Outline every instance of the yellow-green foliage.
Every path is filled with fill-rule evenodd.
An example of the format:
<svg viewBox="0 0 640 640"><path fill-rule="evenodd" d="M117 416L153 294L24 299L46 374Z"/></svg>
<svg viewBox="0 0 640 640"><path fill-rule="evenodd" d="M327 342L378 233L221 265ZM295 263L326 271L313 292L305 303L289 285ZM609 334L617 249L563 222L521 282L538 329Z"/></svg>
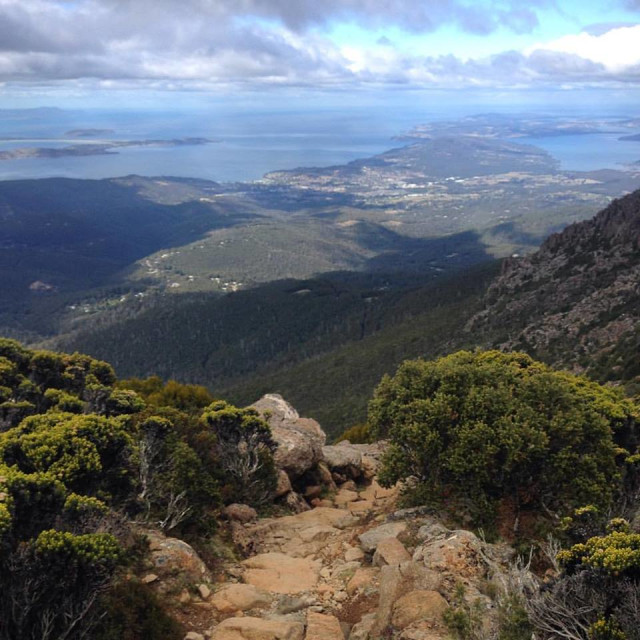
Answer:
<svg viewBox="0 0 640 640"><path fill-rule="evenodd" d="M121 389L129 389L136 392L150 405L156 407L172 407L187 412L198 412L212 403L214 399L210 392L203 385L183 384L171 379L165 384L159 376L152 376L146 379L132 378L119 381L116 385Z"/></svg>
<svg viewBox="0 0 640 640"><path fill-rule="evenodd" d="M600 570L607 574L614 576L628 576L640 578L640 534L631 533L627 530L615 530L607 535L591 538L584 543L573 545L570 549L561 551L557 558L569 573L581 566ZM616 523L614 527L621 527L620 523Z"/></svg>
<svg viewBox="0 0 640 640"><path fill-rule="evenodd" d="M126 424L123 419L105 417L94 415L77 415L65 413L48 413L27 418L19 426L0 434L0 460L27 473L34 472L48 473L62 482L69 488L87 493L95 493L99 491L110 491L122 485L128 472L127 468L122 465L133 445L132 437L127 433Z"/></svg>
<svg viewBox="0 0 640 640"><path fill-rule="evenodd" d="M11 527L12 523L12 519L10 510L10 506L5 502L0 502L0 539Z"/></svg>
<svg viewBox="0 0 640 640"><path fill-rule="evenodd" d="M365 444L372 441L372 435L368 423L362 423L354 425L345 431L336 439L336 443L343 441L348 441L354 444Z"/></svg>
<svg viewBox="0 0 640 640"><path fill-rule="evenodd" d="M81 414L84 410L108 413L105 409L108 401L114 393L112 387L115 381L115 373L110 365L81 354L64 354L41 350L33 351L25 348L16 341L0 338L0 431L17 425L28 415L45 412L49 408ZM116 395L111 402L117 409L108 414L131 413L140 409L129 403L129 410L117 411L120 398ZM95 403L96 387L102 390L98 396L100 403Z"/></svg>
<svg viewBox="0 0 640 640"><path fill-rule="evenodd" d="M50 410L72 413L82 413L84 406L84 402L79 398L59 389L50 388L45 391L44 396L46 400L50 403Z"/></svg>
<svg viewBox="0 0 640 640"><path fill-rule="evenodd" d="M590 640L627 640L627 635L620 628L614 620L601 618L591 625L589 629L589 636Z"/></svg>
<svg viewBox="0 0 640 640"><path fill-rule="evenodd" d="M123 553L115 536L100 532L103 525L118 523L113 507L141 511L138 497L141 483L140 450L145 424L163 425L162 442L152 466L153 473L164 478L156 503L166 511L173 495L183 496L187 512L202 518L203 504L216 503L217 487L209 471L186 442L182 441L170 422L162 418L141 417L146 404L134 390L112 388L116 378L110 365L79 354L71 355L25 349L15 341L0 339L0 593L10 593L12 598L0 598L0 638L90 637L85 607L95 601L96 592L107 586ZM175 419L182 420L185 416L176 411Z"/></svg>
<svg viewBox="0 0 640 640"><path fill-rule="evenodd" d="M76 535L71 533L54 530L47 530L40 533L35 541L35 551L44 556L55 557L57 561L77 561L88 563L115 564L121 556L121 550L115 538L111 534L99 533Z"/></svg>
<svg viewBox="0 0 640 640"><path fill-rule="evenodd" d="M67 515L74 518L95 515L102 515L108 512L108 506L102 501L94 497L75 494L71 493L66 498L64 506L64 510Z"/></svg>
<svg viewBox="0 0 640 640"><path fill-rule="evenodd" d="M385 377L380 383L370 404L369 423L378 437L387 437L392 441L383 463L381 481L388 485L410 476L418 476L423 486L435 493L447 490L460 497L472 500L481 508L505 496L517 500L521 505L539 509L542 504L561 513L587 503L605 508L621 488L624 462L629 453L620 446L630 442L638 410L615 389L607 388L570 373L556 371L520 353L462 351L435 361L406 361L393 378Z"/></svg>

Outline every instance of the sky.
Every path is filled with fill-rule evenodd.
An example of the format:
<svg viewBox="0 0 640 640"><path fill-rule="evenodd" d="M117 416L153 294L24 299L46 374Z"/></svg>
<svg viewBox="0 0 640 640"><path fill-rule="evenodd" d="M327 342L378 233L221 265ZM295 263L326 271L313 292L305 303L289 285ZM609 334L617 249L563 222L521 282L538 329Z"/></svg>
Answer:
<svg viewBox="0 0 640 640"><path fill-rule="evenodd" d="M0 106L23 106L69 102L122 100L133 103L151 95L195 96L269 95L271 100L295 92L340 93L476 89L510 91L593 89L637 91L640 87L640 0L344 0L0 0Z"/></svg>

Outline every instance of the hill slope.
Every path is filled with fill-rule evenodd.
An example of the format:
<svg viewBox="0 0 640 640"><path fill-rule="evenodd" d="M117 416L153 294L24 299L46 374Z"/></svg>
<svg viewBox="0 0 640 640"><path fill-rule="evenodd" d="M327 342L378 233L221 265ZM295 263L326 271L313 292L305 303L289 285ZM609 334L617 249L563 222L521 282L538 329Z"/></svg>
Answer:
<svg viewBox="0 0 640 640"><path fill-rule="evenodd" d="M571 225L560 233L550 236L536 253L526 258L505 260L502 274L490 287L485 298L485 309L474 317L467 327L468 331L489 333L495 343L506 349L521 349L552 363L586 370L596 377L632 382L640 373L637 357L640 322L640 190L613 202L591 220Z"/></svg>

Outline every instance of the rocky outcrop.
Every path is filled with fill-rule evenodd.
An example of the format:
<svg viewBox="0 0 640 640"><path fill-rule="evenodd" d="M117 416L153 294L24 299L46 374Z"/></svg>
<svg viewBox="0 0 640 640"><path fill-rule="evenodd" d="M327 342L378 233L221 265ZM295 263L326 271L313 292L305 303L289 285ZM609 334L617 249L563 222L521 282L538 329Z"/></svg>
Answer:
<svg viewBox="0 0 640 640"><path fill-rule="evenodd" d="M481 613L484 631L495 635L497 619L496 606L486 594L496 590L504 580L503 572L511 557L511 550L505 546L487 544L469 531L448 529L424 508L396 510L397 488L387 489L380 487L374 478L368 485L348 480L336 494L323 500L332 506L320 506L297 514L249 521L240 505L228 526L242 532L249 558L226 565L227 580L218 589L195 583L195 595L181 594L179 602L197 611L204 620L194 632L214 640L378 640L398 637L403 640L444 640L449 636L442 616L450 606L460 606L460 585L467 604ZM162 581L155 576L152 585Z"/></svg>
<svg viewBox="0 0 640 640"><path fill-rule="evenodd" d="M322 448L326 441L326 435L320 426L315 420L307 418L301 418L295 409L278 394L267 394L251 406L258 411L267 422L271 428L274 439L278 445L275 454L275 460L277 467L286 471L291 479L297 478L313 468L323 459Z"/></svg>
<svg viewBox="0 0 640 640"><path fill-rule="evenodd" d="M613 202L591 220L571 225L560 233L550 236L537 252L528 257L505 260L502 275L490 286L485 297L485 308L471 319L467 326L468 332L484 332L494 345L508 350L519 349L559 365L580 369L585 354L593 360L619 350L622 362L632 354L626 343L630 340L637 344L640 321L640 190ZM608 374L626 380L636 372L607 367Z"/></svg>

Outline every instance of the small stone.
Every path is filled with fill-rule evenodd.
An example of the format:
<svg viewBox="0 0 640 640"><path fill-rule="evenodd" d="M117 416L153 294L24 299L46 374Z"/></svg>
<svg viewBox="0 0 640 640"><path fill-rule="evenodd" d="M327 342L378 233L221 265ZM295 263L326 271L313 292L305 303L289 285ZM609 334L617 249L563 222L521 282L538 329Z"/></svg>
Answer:
<svg viewBox="0 0 640 640"><path fill-rule="evenodd" d="M284 596L279 602L276 609L276 613L280 615L285 615L297 612L308 607L310 603L307 599L289 596Z"/></svg>
<svg viewBox="0 0 640 640"><path fill-rule="evenodd" d="M207 600L211 594L211 590L208 586L204 584L200 584L198 587L198 591L201 597L205 600Z"/></svg>
<svg viewBox="0 0 640 640"><path fill-rule="evenodd" d="M288 493L292 490L292 487L290 479L287 473L283 470L279 470L278 473L277 483L275 491L275 498L280 497Z"/></svg>
<svg viewBox="0 0 640 640"><path fill-rule="evenodd" d="M368 640L370 634L375 622L376 617L376 613L371 613L362 616L361 620L352 627L349 636L349 640Z"/></svg>
<svg viewBox="0 0 640 640"><path fill-rule="evenodd" d="M189 593L186 589L183 589L180 594L178 598L178 600L181 604L185 604L189 603L191 599L191 595Z"/></svg>
<svg viewBox="0 0 640 640"><path fill-rule="evenodd" d="M224 512L228 519L242 523L248 523L257 520L257 511L248 505L244 504L233 503L225 507Z"/></svg>
<svg viewBox="0 0 640 640"><path fill-rule="evenodd" d="M357 487L356 483L352 480L349 480L340 485L340 490L342 490L357 491Z"/></svg>
<svg viewBox="0 0 640 640"><path fill-rule="evenodd" d="M371 567L357 569L347 585L346 590L349 595L353 595L357 592L362 591L371 586L379 573L379 570Z"/></svg>
<svg viewBox="0 0 640 640"><path fill-rule="evenodd" d="M205 636L201 634L196 632L191 631L186 634L184 640L205 640Z"/></svg>
<svg viewBox="0 0 640 640"><path fill-rule="evenodd" d="M304 496L309 500L316 499L314 498L319 498L323 491L323 485L312 485L307 487L306 487Z"/></svg>
<svg viewBox="0 0 640 640"><path fill-rule="evenodd" d="M363 559L365 555L363 551L359 548L354 547L350 547L350 548L346 550L344 557L347 562L353 561L357 561Z"/></svg>
<svg viewBox="0 0 640 640"><path fill-rule="evenodd" d="M347 508L353 513L362 513L367 511L371 511L374 507L374 503L369 500L360 500L348 503Z"/></svg>
<svg viewBox="0 0 640 640"><path fill-rule="evenodd" d="M150 584L155 582L159 579L157 575L153 573L149 573L142 578L142 582L145 584Z"/></svg>
<svg viewBox="0 0 640 640"><path fill-rule="evenodd" d="M329 579L331 575L331 570L327 567L322 567L319 574L323 579Z"/></svg>
<svg viewBox="0 0 640 640"><path fill-rule="evenodd" d="M334 594L333 599L338 602L343 602L348 599L348 594L344 591L339 591Z"/></svg>

